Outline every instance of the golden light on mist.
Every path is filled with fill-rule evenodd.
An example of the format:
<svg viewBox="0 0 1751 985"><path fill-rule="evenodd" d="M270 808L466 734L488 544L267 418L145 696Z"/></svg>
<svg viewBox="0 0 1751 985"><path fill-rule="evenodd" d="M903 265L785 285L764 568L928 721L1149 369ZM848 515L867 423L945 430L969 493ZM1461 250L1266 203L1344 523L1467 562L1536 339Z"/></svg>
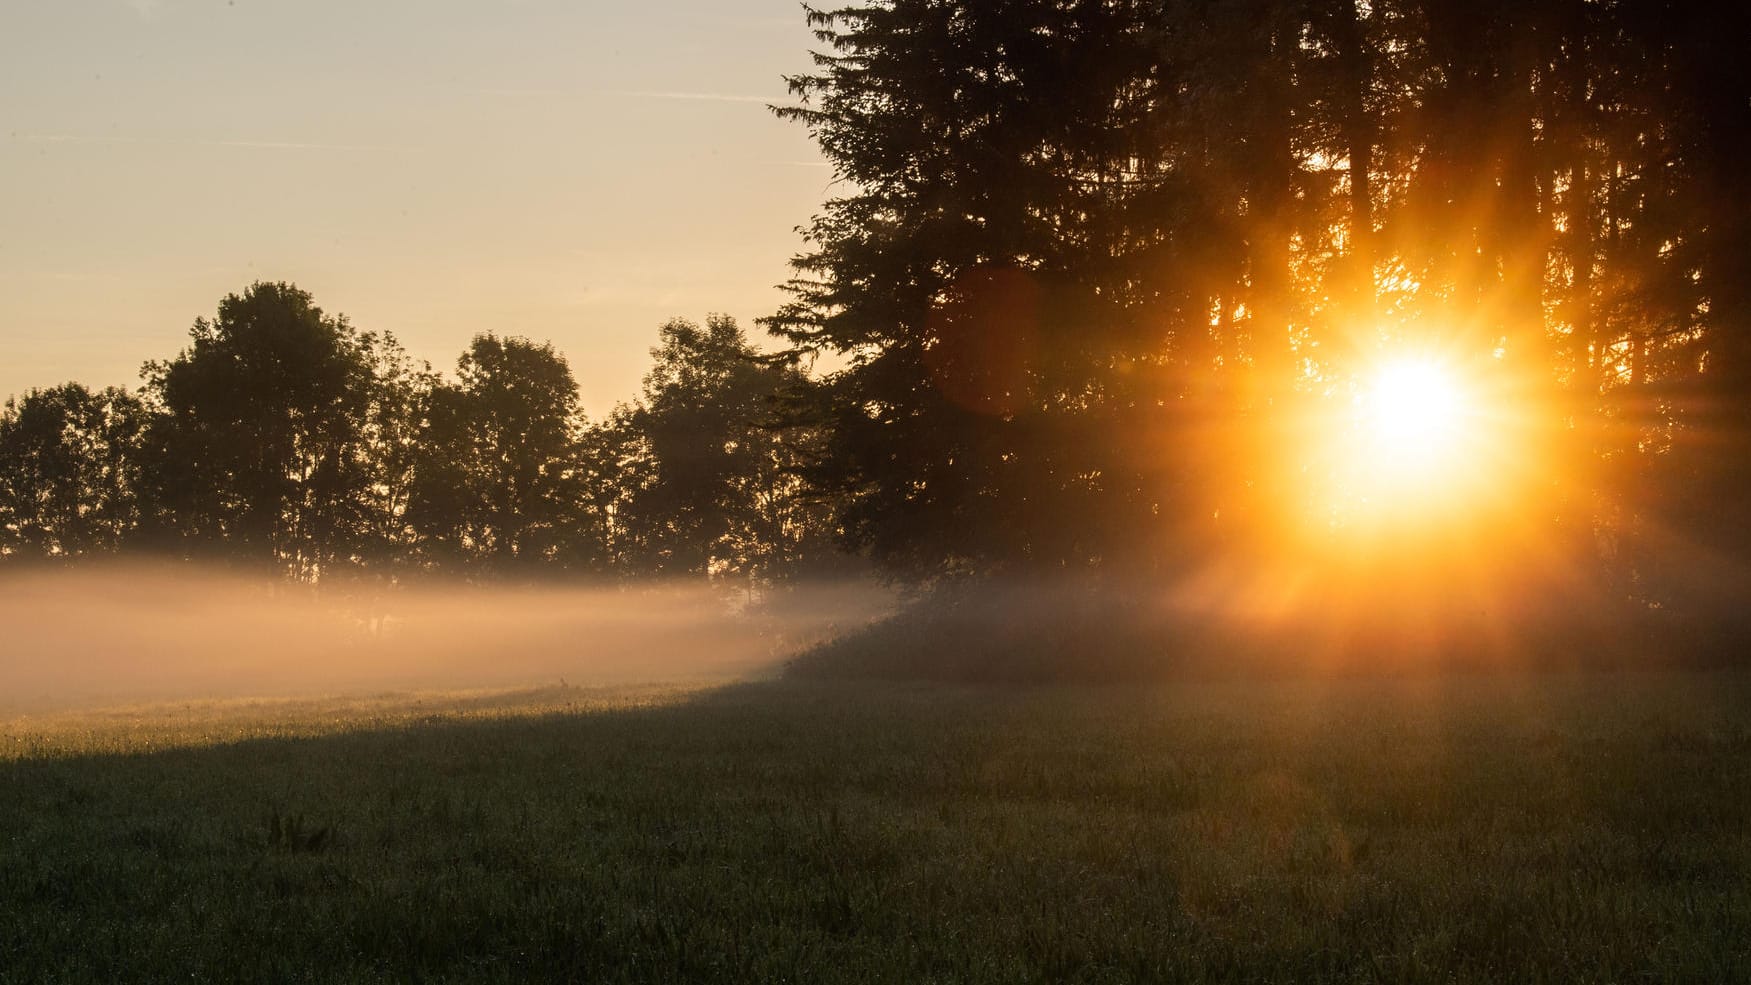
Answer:
<svg viewBox="0 0 1751 985"><path fill-rule="evenodd" d="M1282 440L1270 448L1287 473L1269 502L1279 511L1272 538L1252 560L1204 572L1177 590L1172 605L1222 620L1242 639L1266 640L1315 664L1337 666L1362 655L1416 658L1442 653L1517 660L1522 634L1548 625L1553 613L1581 611L1596 603L1591 584L1576 575L1548 522L1555 508L1550 489L1563 458L1550 426L1555 412L1498 352L1481 353L1439 342L1387 344L1326 368L1285 419Z"/></svg>

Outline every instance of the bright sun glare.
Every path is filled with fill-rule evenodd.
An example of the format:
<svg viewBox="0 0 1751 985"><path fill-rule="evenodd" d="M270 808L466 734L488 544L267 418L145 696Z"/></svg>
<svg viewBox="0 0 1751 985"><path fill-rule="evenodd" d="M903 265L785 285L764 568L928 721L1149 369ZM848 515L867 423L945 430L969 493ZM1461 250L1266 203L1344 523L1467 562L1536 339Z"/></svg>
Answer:
<svg viewBox="0 0 1751 985"><path fill-rule="evenodd" d="M1382 364L1359 397L1369 465L1377 474L1401 479L1422 478L1457 466L1469 413L1467 394L1454 373L1441 363L1429 359L1405 358Z"/></svg>
<svg viewBox="0 0 1751 985"><path fill-rule="evenodd" d="M1513 400L1500 387L1490 364L1455 361L1429 352L1402 352L1372 360L1352 375L1341 405L1326 408L1333 416L1319 418L1327 440L1307 445L1305 506L1318 531L1390 532L1394 538L1415 532L1445 535L1501 520L1500 508L1514 501L1528 479L1528 459Z"/></svg>

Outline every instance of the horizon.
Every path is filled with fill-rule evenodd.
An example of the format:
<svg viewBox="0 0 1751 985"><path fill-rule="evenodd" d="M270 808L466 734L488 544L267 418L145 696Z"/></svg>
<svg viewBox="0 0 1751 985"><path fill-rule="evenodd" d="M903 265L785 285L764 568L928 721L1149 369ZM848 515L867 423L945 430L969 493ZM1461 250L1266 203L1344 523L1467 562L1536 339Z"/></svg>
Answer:
<svg viewBox="0 0 1751 985"><path fill-rule="evenodd" d="M725 313L747 326L776 309L801 226L825 198L832 174L803 130L771 116L766 102L785 100L784 75L806 70L812 37L794 0L687 1L666 10L577 8L557 2L386 4L359 11L335 0L308 3L89 0L0 10L1 162L15 177L0 193L0 213L12 235L0 244L0 324L10 356L0 368L0 397L70 381L137 388L141 364L179 352L196 317L211 317L219 299L256 281L292 281L363 330L392 332L414 356L445 372L479 332L549 341L571 361L585 411L594 419L635 396L662 322ZM396 43L410 17L420 24L417 46Z"/></svg>

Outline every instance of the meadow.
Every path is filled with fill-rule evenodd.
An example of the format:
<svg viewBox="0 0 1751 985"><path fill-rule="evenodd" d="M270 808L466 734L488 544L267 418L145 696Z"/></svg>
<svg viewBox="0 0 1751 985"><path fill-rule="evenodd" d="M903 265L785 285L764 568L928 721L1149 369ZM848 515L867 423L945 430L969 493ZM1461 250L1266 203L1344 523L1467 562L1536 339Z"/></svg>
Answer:
<svg viewBox="0 0 1751 985"><path fill-rule="evenodd" d="M1669 671L1191 679L1157 687L990 687L782 680L707 689L634 688L201 704L0 719L0 982L244 981L1273 982L1751 982L1751 676L1725 671Z"/></svg>

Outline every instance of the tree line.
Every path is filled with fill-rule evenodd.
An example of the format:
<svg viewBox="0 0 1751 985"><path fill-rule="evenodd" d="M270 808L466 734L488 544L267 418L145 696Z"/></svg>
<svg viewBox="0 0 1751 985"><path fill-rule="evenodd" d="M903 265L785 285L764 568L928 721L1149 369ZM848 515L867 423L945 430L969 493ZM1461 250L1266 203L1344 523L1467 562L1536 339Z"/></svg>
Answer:
<svg viewBox="0 0 1751 985"><path fill-rule="evenodd" d="M843 353L850 366L826 381L827 439L814 476L834 494L848 539L890 567L927 577L964 570L1162 570L1230 552L1270 551L1297 537L1351 538L1369 520L1343 498L1307 494L1324 481L1307 423L1350 392L1369 361L1400 347L1434 350L1480 381L1520 462L1474 461L1474 471L1519 469L1506 502L1474 504L1479 522L1460 539L1523 561L1529 543L1651 600L1700 555L1751 558L1751 187L1743 173L1751 154L1751 7L1677 0L890 0L808 11L820 43L815 70L788 80L799 104L774 110L807 128L843 181L809 228L785 308L764 322L801 350ZM1415 540L1409 524L1384 540Z"/></svg>
<svg viewBox="0 0 1751 985"><path fill-rule="evenodd" d="M797 452L808 444L783 407L811 383L796 369L758 354L733 319L714 315L703 325L677 319L663 326L641 397L595 422L585 419L568 361L549 344L487 334L475 338L449 378L410 358L391 335L360 330L318 307L309 293L286 283L258 283L221 301L214 316L195 321L188 346L172 359L147 364L139 391L66 384L11 398L0 412L0 557L10 561L65 561L134 552L219 560L277 570L300 580L449 573L478 578L657 575L779 580L835 562L829 515L802 483Z"/></svg>
<svg viewBox="0 0 1751 985"><path fill-rule="evenodd" d="M819 42L814 71L788 79L797 103L774 111L806 128L837 173L836 192L807 227L785 305L761 323L791 347L781 358L758 358L731 321L666 325L641 399L598 422L583 421L564 361L548 347L484 335L445 380L411 361L389 337L355 330L288 285L257 285L196 324L189 349L149 368L139 394L64 387L25 395L0 421L0 550L11 556L75 556L133 545L252 558L309 578L340 569L780 574L849 553L917 581L986 572L1169 572L1219 557L1350 535L1371 523L1362 500L1325 473L1307 424L1352 391L1370 360L1402 347L1436 351L1480 381L1518 458L1474 462L1473 470L1511 472L1454 539L1489 544L1512 563L1536 546L1558 566L1596 571L1639 600L1671 601L1701 558L1751 559L1751 185L1742 176L1751 154L1751 7L1673 0L886 0L806 11ZM841 367L814 380L793 367L823 352ZM1409 526L1384 531L1388 548L1417 539Z"/></svg>

